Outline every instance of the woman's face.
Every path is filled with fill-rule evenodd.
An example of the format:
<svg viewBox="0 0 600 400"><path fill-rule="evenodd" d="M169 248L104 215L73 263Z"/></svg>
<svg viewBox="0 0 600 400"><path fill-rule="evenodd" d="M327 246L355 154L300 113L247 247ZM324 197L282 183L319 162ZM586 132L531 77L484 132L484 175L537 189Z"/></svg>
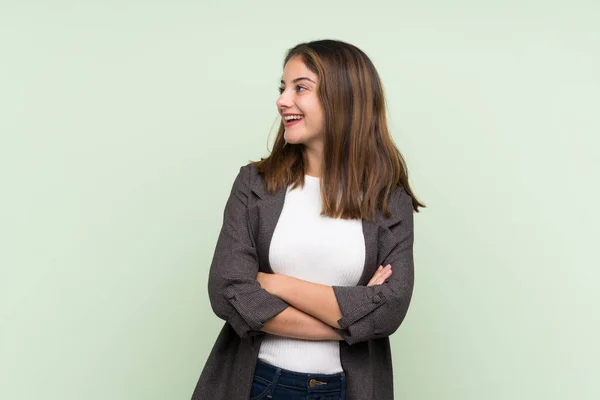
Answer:
<svg viewBox="0 0 600 400"><path fill-rule="evenodd" d="M303 144L313 148L316 144L322 146L322 142L324 123L324 112L317 94L318 78L315 73L309 70L299 57L292 57L285 65L280 88L280 95L276 104L285 126L284 139L290 144Z"/></svg>

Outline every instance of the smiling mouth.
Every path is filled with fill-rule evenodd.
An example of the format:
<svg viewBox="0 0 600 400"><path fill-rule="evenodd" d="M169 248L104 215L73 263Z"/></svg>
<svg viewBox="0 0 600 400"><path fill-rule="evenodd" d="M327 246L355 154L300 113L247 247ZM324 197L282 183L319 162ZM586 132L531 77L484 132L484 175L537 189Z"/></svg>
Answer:
<svg viewBox="0 0 600 400"><path fill-rule="evenodd" d="M283 116L283 120L284 124L286 127L295 125L296 124L300 122L304 117L303 115L291 115L287 116Z"/></svg>

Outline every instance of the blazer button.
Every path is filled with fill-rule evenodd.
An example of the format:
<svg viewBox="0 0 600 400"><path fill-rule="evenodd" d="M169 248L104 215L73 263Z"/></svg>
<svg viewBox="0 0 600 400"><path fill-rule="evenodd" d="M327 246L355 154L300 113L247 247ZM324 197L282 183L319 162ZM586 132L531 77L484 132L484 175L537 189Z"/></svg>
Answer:
<svg viewBox="0 0 600 400"><path fill-rule="evenodd" d="M381 297L379 295L375 295L372 299L373 303L377 304L381 303Z"/></svg>

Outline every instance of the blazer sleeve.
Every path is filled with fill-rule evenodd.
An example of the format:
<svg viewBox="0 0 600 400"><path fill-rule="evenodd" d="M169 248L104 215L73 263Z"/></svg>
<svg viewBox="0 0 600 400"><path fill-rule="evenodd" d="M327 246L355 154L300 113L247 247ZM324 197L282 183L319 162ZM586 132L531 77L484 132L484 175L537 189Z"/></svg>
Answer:
<svg viewBox="0 0 600 400"><path fill-rule="evenodd" d="M208 290L211 307L216 315L231 325L238 335L242 338L258 334L266 321L275 316L287 308L288 304L279 298L269 293L261 287L256 278L259 270L259 263L254 241L251 236L247 216L247 206L250 193L250 165L241 167L232 187L231 192L225 207L223 217L223 224L219 235L210 269L208 284Z"/></svg>
<svg viewBox="0 0 600 400"><path fill-rule="evenodd" d="M378 260L384 260L378 264L385 266L391 264L393 273L389 279L381 285L368 286L334 286L333 289L343 317L337 321L341 328L336 330L349 345L377 338L389 336L397 330L406 315L412 294L414 281L413 246L414 237L413 228L413 217L412 198L400 186L390 198L389 207L392 213L391 224L378 226Z"/></svg>

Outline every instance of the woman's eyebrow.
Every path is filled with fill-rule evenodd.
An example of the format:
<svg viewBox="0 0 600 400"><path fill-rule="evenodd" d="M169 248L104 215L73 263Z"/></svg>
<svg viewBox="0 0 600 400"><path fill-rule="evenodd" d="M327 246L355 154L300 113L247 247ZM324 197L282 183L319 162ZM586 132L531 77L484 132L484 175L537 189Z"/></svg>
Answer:
<svg viewBox="0 0 600 400"><path fill-rule="evenodd" d="M315 84L317 83L311 79L307 77L300 77L293 80L292 83L296 83L303 80L307 80ZM281 82L282 84L286 84L285 83L282 78Z"/></svg>

